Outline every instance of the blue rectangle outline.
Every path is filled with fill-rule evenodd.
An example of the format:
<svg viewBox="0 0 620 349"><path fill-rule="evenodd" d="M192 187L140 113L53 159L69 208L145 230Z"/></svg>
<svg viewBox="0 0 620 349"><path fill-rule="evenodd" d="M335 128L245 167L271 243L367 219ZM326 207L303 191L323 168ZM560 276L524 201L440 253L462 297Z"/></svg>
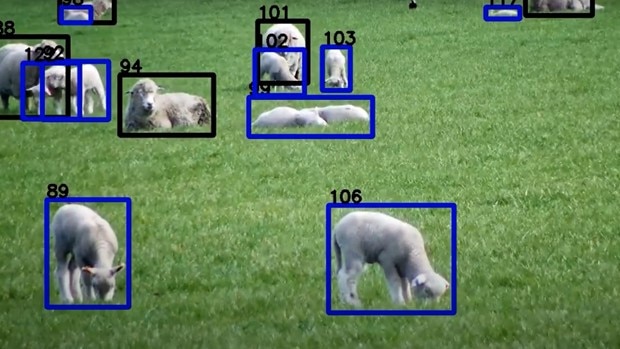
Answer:
<svg viewBox="0 0 620 349"><path fill-rule="evenodd" d="M325 233L325 297L325 313L329 316L455 316L457 313L457 204L454 202L390 202L386 203L378 202L362 202L357 204L331 203L327 203L325 207L326 218ZM390 208L429 209L435 208L450 209L451 213L451 279L450 283L451 297L451 305L449 309L441 310L366 310L358 309L346 310L332 309L331 281L332 277L331 267L332 263L331 246L332 248L331 229L331 210L336 208L356 208L367 209L371 208L380 209Z"/></svg>
<svg viewBox="0 0 620 349"><path fill-rule="evenodd" d="M322 44L319 48L319 89L321 93L353 93L353 54L353 45L342 45ZM328 87L325 86L326 73L325 64L325 54L326 50L347 50L347 74L348 84L346 88Z"/></svg>
<svg viewBox="0 0 620 349"><path fill-rule="evenodd" d="M43 204L44 226L44 276L43 280L44 284L44 290L43 294L45 310L130 310L132 307L132 262L131 258L132 254L132 201L130 197L77 197L53 198L45 197ZM51 304L50 283L50 272L51 266L49 265L50 251L50 203L125 203L125 209L126 218L125 233L126 238L125 249L125 276L126 280L125 293L125 304Z"/></svg>
<svg viewBox="0 0 620 349"><path fill-rule="evenodd" d="M260 68L258 64L258 54L265 52L298 52L302 53L301 64L303 68L308 63L307 56L307 47L283 47L279 48L275 47L254 47L252 50L252 76L251 80L252 84L251 95L261 93L258 91L259 85L255 78L260 74ZM306 83L308 69L302 69L302 77L300 83L302 92L298 93L291 92L269 93L273 95L308 95L307 91L308 87Z"/></svg>
<svg viewBox="0 0 620 349"><path fill-rule="evenodd" d="M61 26L86 26L94 24L94 9L93 5L89 4L84 4L82 5L62 5L57 7L57 24ZM64 14L64 10L86 10L87 12L88 19L84 20L66 20Z"/></svg>
<svg viewBox="0 0 620 349"><path fill-rule="evenodd" d="M493 5L487 4L483 6L483 20L486 22L518 22L522 21L523 17L523 11L521 5ZM517 10L517 16L490 16L489 11L491 10Z"/></svg>
<svg viewBox="0 0 620 349"><path fill-rule="evenodd" d="M106 58L79 58L74 59L68 59L49 61L22 61L20 64L20 91L25 91L26 66L35 66L39 68L40 80L39 85L41 96L45 97L45 92L44 79L45 66L52 65L63 65L61 66L74 65L79 66L78 73L78 79L83 64L100 65L105 65L106 86L105 88L106 98L106 114L102 117L97 116L79 117L82 112L78 110L78 117L66 116L61 116L45 117L45 100L41 98L42 107L39 108L39 115L33 116L26 114L26 99L20 99L20 121L25 122L58 123L109 123L112 119L111 93L112 93L111 69L112 64L111 60ZM81 84L76 92L76 97L82 95L82 87ZM43 109L43 114L40 113Z"/></svg>
<svg viewBox="0 0 620 349"><path fill-rule="evenodd" d="M368 94L329 94L325 95L317 94L309 94L301 96L298 94L279 94L264 93L260 94L250 94L246 96L246 138L250 140L271 140L276 139L289 140L293 139L302 140L373 140L376 136L376 99L374 95ZM279 100L292 101L315 100L323 100L327 101L336 100L369 100L369 133L335 134L311 133L258 134L252 133L252 101L257 101L259 100Z"/></svg>

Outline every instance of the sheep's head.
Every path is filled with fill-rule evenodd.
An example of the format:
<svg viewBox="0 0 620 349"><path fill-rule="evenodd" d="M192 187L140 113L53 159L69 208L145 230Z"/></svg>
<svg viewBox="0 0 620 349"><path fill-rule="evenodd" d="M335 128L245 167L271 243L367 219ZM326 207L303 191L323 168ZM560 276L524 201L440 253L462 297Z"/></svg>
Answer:
<svg viewBox="0 0 620 349"><path fill-rule="evenodd" d="M440 275L434 272L429 272L420 274L414 278L411 282L411 288L416 298L424 299L437 300L447 291L449 287L449 283Z"/></svg>
<svg viewBox="0 0 620 349"><path fill-rule="evenodd" d="M146 78L137 81L130 90L126 92L131 95L131 104L136 108L140 108L149 114L155 107L155 97L159 91L164 89L157 85L153 80Z"/></svg>
<svg viewBox="0 0 620 349"><path fill-rule="evenodd" d="M122 263L118 265L110 268L105 268L83 267L82 271L91 277L91 280L93 288L97 297L105 301L111 301L114 295L115 289L115 276L126 266Z"/></svg>
<svg viewBox="0 0 620 349"><path fill-rule="evenodd" d="M344 81L339 77L329 77L329 78L325 80L325 86L328 87L337 88L341 88L345 87L344 85Z"/></svg>
<svg viewBox="0 0 620 349"><path fill-rule="evenodd" d="M93 3L94 18L97 19L101 18L106 12L112 8L112 4L110 0L94 0Z"/></svg>
<svg viewBox="0 0 620 349"><path fill-rule="evenodd" d="M54 73L56 72L48 73L46 71L46 78L45 76L46 84L46 88L50 87L54 89L65 89L66 87L66 78L64 74Z"/></svg>

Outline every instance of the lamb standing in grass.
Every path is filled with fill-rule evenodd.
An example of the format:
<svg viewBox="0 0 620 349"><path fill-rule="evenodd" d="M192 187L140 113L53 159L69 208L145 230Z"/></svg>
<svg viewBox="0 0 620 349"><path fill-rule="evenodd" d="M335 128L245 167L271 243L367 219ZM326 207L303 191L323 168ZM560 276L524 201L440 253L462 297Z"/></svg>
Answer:
<svg viewBox="0 0 620 349"><path fill-rule="evenodd" d="M325 81L325 85L328 87L332 87L343 88L348 86L347 74L346 67L346 59L343 53L339 50L327 50L325 56L326 70L328 77Z"/></svg>
<svg viewBox="0 0 620 349"><path fill-rule="evenodd" d="M211 112L206 100L202 97L183 93L159 93L163 88L159 86L152 80L148 78L144 78L137 81L130 90L125 92L131 95L129 103L126 110L125 119L125 126L127 130L140 130L158 128L163 128L168 129L180 126L205 125L210 123L211 117Z"/></svg>
<svg viewBox="0 0 620 349"><path fill-rule="evenodd" d="M318 109L319 116L323 119L329 124L338 122L354 120L363 121L369 121L369 115L367 111L360 107L349 104L345 105L327 106Z"/></svg>
<svg viewBox="0 0 620 349"><path fill-rule="evenodd" d="M327 123L319 117L317 108L301 110L302 111L289 107L277 107L261 114L252 125L254 127L272 128L279 127L293 127L316 126L327 126Z"/></svg>
<svg viewBox="0 0 620 349"><path fill-rule="evenodd" d="M276 81L299 81L290 73L288 65L286 59L276 53L272 52L266 52L261 55L260 60L260 77L262 78L265 74L269 74L271 80ZM288 88L296 90L301 90L301 86L287 86Z"/></svg>
<svg viewBox="0 0 620 349"><path fill-rule="evenodd" d="M83 205L69 204L63 206L57 211L52 220L51 229L54 235L54 248L57 264L55 273L57 278L61 300L66 303L81 302L83 298L80 288L80 278L83 282L83 290L91 301L97 298L107 301L111 301L115 291L115 277L124 267L123 263L113 267L113 262L118 249L117 237L109 223L93 210Z"/></svg>
<svg viewBox="0 0 620 349"><path fill-rule="evenodd" d="M106 111L106 96L104 86L100 76L99 72L95 66L90 64L84 64L82 67L82 105L81 104L82 115L86 115L83 107L86 102L86 111L91 115L94 111L94 96L98 96L104 112ZM65 66L52 66L45 71L46 95L53 98L57 115L62 115L61 105L62 95L62 91L66 89L66 70ZM77 113L77 99L76 95L77 89L77 71L78 67L72 67L69 92L74 113ZM35 108L39 108L39 84L27 89L33 92L33 100Z"/></svg>
<svg viewBox="0 0 620 349"><path fill-rule="evenodd" d="M357 291L357 282L366 264L379 263L383 270L392 300L395 304L403 304L410 300L412 289L416 298L425 299L439 299L449 287L449 283L440 275L435 272L432 267L425 251L423 238L419 231L411 225L383 213L364 211L355 211L344 216L335 226L333 230L333 241L337 262L337 277L341 300L353 306L362 307ZM344 257L344 269L341 258Z"/></svg>
<svg viewBox="0 0 620 349"><path fill-rule="evenodd" d="M292 24L282 23L278 23L270 27L263 36L263 46L268 46L268 39L270 44L276 44L276 47L306 47L306 43L304 37L297 27ZM285 58L289 66L289 70L297 80L300 80L303 67L302 56L300 52L286 52L282 54Z"/></svg>

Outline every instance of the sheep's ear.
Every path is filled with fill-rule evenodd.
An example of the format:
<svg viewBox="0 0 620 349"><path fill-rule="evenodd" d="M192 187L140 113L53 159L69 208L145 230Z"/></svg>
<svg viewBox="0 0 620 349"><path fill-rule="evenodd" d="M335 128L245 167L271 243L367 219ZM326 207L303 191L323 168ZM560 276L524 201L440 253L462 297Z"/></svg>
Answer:
<svg viewBox="0 0 620 349"><path fill-rule="evenodd" d="M421 274L412 280L412 286L417 287L424 285L427 281L427 277L425 274Z"/></svg>
<svg viewBox="0 0 620 349"><path fill-rule="evenodd" d="M110 276L114 276L115 275L119 272L123 270L125 268L125 264L123 263L120 264L111 268L110 271Z"/></svg>
<svg viewBox="0 0 620 349"><path fill-rule="evenodd" d="M89 267L84 267L83 266L82 271L86 272L91 275L94 275L95 274L95 270L93 268Z"/></svg>

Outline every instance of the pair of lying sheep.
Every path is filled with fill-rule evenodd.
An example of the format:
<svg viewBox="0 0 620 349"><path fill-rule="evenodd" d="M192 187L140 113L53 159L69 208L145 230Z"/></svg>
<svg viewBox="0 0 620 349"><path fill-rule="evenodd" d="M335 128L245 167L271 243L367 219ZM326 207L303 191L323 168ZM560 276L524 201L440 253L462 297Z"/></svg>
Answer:
<svg viewBox="0 0 620 349"><path fill-rule="evenodd" d="M22 43L7 44L0 48L0 98L2 102L4 110L8 110L9 104L9 99L11 96L17 99L24 97L26 98L26 108L30 110L28 98L32 93L29 91L20 91L20 68L21 62L29 60L28 49L33 56L37 49L49 47L54 49L58 46L53 40L44 40L33 46ZM39 68L34 66L30 66L25 69L25 87L26 89L39 84ZM57 58L65 58L62 54ZM36 57L29 57L32 60Z"/></svg>
<svg viewBox="0 0 620 349"><path fill-rule="evenodd" d="M94 96L98 96L102 107L105 113L106 107L106 98L104 86L98 71L94 65L84 64L82 67L82 86L81 90L82 96L82 103L80 107L83 115L85 115L84 104L86 103L86 111L91 115L94 111ZM66 91L66 66L52 66L45 71L45 95L52 97L58 115L62 115L61 102L63 95L63 91ZM77 71L78 67L72 67L69 92L74 113L77 113ZM33 103L36 108L40 108L39 94L40 90L39 84L38 84L26 90L33 92ZM43 109L39 113L44 114Z"/></svg>
<svg viewBox="0 0 620 349"><path fill-rule="evenodd" d="M96 0L92 1L87 1L82 4L93 7L93 14L94 20L98 20L106 14L108 10L112 9L112 0ZM88 11L84 10L64 10L64 20L88 20Z"/></svg>
<svg viewBox="0 0 620 349"><path fill-rule="evenodd" d="M54 237L54 248L56 263L55 275L57 280L61 299L64 303L83 302L82 291L83 290L89 300L101 299L107 301L111 301L115 291L115 277L124 267L124 263L114 266L113 262L118 249L118 243L116 235L109 223L93 210L85 206L76 204L63 205L55 214L50 227ZM82 280L82 290L79 287Z"/></svg>
<svg viewBox="0 0 620 349"><path fill-rule="evenodd" d="M260 114L256 120L252 125L254 127L270 127L268 128L284 127L315 126L313 125L324 126L333 123L351 120L369 121L369 114L363 108L347 104L349 105L344 105L308 108L299 110L289 107L278 107Z"/></svg>
<svg viewBox="0 0 620 349"><path fill-rule="evenodd" d="M127 93L130 94L130 100L125 113L125 127L128 131L143 130L147 130L157 128L169 129L175 127L211 124L211 110L205 98L198 96L185 93L159 93L164 88L159 86L152 80L148 78L144 78L137 81Z"/></svg>
<svg viewBox="0 0 620 349"><path fill-rule="evenodd" d="M365 264L371 264L378 263L383 269L392 301L400 305L404 304L412 299L411 294L412 290L416 298L427 300L438 300L446 291L450 285L442 276L435 272L428 258L424 245L424 240L420 232L414 227L409 224L383 213L363 211L355 211L344 216L335 226L333 230L333 242L337 263L337 279L340 297L343 302L356 307L362 306L357 290L357 282L363 271Z"/></svg>

